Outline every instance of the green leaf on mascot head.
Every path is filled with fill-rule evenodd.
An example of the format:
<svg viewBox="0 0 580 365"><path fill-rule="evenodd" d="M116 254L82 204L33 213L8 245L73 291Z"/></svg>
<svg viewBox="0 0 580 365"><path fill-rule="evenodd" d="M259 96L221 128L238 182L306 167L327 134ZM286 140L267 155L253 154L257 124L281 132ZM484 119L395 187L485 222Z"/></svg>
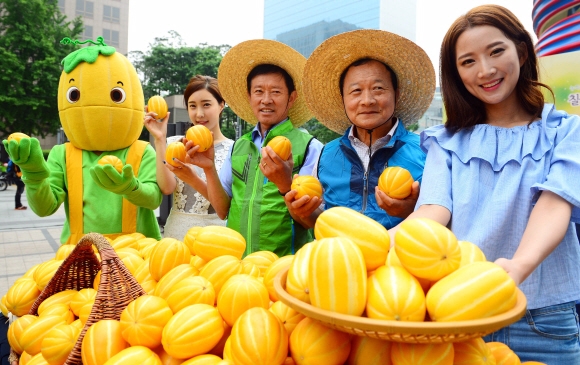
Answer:
<svg viewBox="0 0 580 365"><path fill-rule="evenodd" d="M77 50L71 53L64 58L61 63L63 64L65 73L70 73L78 65L82 62L94 63L100 54L107 56L113 55L116 51L115 47L105 45L103 37L98 37L96 42L89 40L82 42L76 40L72 40L66 36L60 43L63 44L79 44L92 43L94 46L85 47Z"/></svg>

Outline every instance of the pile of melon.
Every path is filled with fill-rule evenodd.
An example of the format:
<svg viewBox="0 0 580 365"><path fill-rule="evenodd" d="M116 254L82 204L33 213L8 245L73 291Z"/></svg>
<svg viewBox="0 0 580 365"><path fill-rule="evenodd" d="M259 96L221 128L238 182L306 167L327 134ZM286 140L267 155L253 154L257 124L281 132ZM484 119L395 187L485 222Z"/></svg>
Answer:
<svg viewBox="0 0 580 365"><path fill-rule="evenodd" d="M509 348L500 344L484 344L482 339L452 344L412 345L354 336L327 327L297 312L278 300L273 284L276 274L288 268L286 290L295 297L318 307L348 314L395 320L453 320L493 315L507 309L516 286L492 264L487 262L474 245L456 243L451 234L428 222L410 222L397 233L397 242L391 250L387 231L377 223L347 208L331 208L321 215L315 228L317 240L304 246L295 254L278 258L273 252L261 251L242 257L247 245L242 236L228 227L191 228L182 241L166 238L159 241L138 234L124 235L110 242L124 264L147 293L130 303L117 320L101 320L88 329L82 341L82 359L84 365L151 364L221 364L249 365L318 364L459 364L459 359L474 359L469 364L494 364L492 358L503 364L518 364L504 359L518 358ZM20 354L20 364L63 364L72 350L91 311L99 285L99 274L95 279L94 287L60 292L44 300L38 309L38 317L27 314L36 299L74 246L65 244L57 252L55 258L32 268L14 284L0 301L2 312L20 317L10 325L8 336L12 349ZM478 275L477 286L486 283L494 290L485 292L485 302L494 312L475 308L465 311L465 304L475 297L484 298L482 293L463 288L464 281ZM431 251L435 247L453 247L439 265ZM409 246L415 240L426 242L424 251ZM456 300L446 301L459 287L462 292ZM493 291L505 285L507 289Z"/></svg>

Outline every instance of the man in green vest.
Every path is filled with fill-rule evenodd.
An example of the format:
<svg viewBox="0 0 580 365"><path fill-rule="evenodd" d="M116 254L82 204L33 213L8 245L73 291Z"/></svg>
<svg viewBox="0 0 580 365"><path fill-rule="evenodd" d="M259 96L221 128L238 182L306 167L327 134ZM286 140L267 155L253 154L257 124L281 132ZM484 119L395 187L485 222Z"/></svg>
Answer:
<svg viewBox="0 0 580 365"><path fill-rule="evenodd" d="M323 145L309 134L297 129L312 117L304 101L301 90L301 79L306 59L290 47L279 42L268 40L252 40L241 43L229 50L222 60L218 72L218 81L221 92L226 102L236 114L249 123L255 124L255 128L235 142L232 152L224 162L219 173L215 169L213 148L203 153L196 152L199 147L188 141L186 147L190 161L203 168L207 179L209 200L222 220L227 217L227 226L241 233L246 240L246 254L263 250L273 251L280 256L291 254L313 239L310 231L295 223L286 206L284 195L290 190L293 174L311 175ZM292 142L292 152L287 161L283 160L266 144L276 136L284 136Z"/></svg>

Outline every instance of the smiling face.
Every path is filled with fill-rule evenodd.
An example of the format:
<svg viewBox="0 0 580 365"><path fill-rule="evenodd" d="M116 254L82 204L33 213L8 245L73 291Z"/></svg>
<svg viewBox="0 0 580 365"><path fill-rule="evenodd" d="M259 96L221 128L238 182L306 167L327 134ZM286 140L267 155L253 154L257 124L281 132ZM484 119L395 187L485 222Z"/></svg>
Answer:
<svg viewBox="0 0 580 365"><path fill-rule="evenodd" d="M216 134L219 130L219 122L220 114L224 107L224 102L220 104L208 90L204 89L201 89L191 94L188 100L188 112L190 119L194 125L203 125Z"/></svg>
<svg viewBox="0 0 580 365"><path fill-rule="evenodd" d="M289 94L288 88L282 75L276 73L262 74L255 77L250 82L249 101L253 112L263 128L269 128L287 118L289 110L294 103L297 97L296 90Z"/></svg>
<svg viewBox="0 0 580 365"><path fill-rule="evenodd" d="M467 90L474 96L483 102L487 109L491 107L499 107L503 108L510 107L518 103L515 90L520 74L520 68L525 61L525 57L519 55L515 44L498 29L494 27L485 25L467 29L458 37L456 45L456 64L459 75Z"/></svg>
<svg viewBox="0 0 580 365"><path fill-rule="evenodd" d="M383 137L392 128L392 124L389 119L392 116L395 109L397 92L394 88L391 76L385 65L378 61L373 60L358 66L351 66L345 74L343 88L343 100L346 113L350 121L357 127L368 130L378 128L376 136ZM363 139L359 132L359 138Z"/></svg>
<svg viewBox="0 0 580 365"><path fill-rule="evenodd" d="M60 78L58 96L58 106L61 123L66 134L73 145L78 148L91 151L110 151L128 147L137 140L143 128L144 102L143 92L136 71L127 58L119 53L115 53L110 56L99 55L94 63L82 62L69 73L63 72Z"/></svg>

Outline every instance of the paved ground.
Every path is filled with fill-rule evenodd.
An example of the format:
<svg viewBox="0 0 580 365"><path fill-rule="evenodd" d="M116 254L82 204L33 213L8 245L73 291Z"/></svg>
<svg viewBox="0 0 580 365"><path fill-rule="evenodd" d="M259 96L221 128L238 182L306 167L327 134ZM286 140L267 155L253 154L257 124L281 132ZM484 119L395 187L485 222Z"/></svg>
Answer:
<svg viewBox="0 0 580 365"><path fill-rule="evenodd" d="M15 280L22 276L29 268L37 264L53 258L60 244L59 238L65 218L64 208L61 206L57 212L51 216L40 218L30 208L26 210L14 210L16 186L12 185L4 191L0 191L0 298L4 295ZM25 192L22 196L22 203L28 207Z"/></svg>

